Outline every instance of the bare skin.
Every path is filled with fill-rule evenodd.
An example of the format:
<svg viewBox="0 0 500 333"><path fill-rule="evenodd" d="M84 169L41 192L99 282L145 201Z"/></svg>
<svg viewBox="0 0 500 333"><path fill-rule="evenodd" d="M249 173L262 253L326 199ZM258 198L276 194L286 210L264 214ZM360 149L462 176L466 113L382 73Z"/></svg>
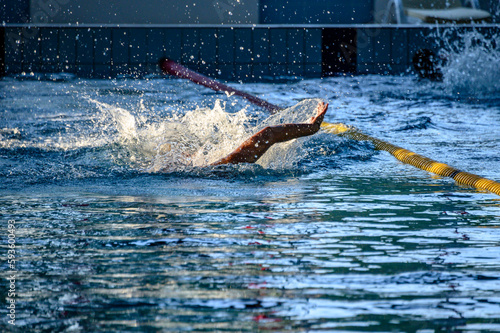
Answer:
<svg viewBox="0 0 500 333"><path fill-rule="evenodd" d="M297 138L312 135L319 131L320 127L328 108L328 104L320 102L317 108L317 114L310 119L309 123L297 124L286 124L267 127L258 132L241 144L237 149L227 156L211 164L212 165L248 163L255 163L274 143L285 142Z"/></svg>

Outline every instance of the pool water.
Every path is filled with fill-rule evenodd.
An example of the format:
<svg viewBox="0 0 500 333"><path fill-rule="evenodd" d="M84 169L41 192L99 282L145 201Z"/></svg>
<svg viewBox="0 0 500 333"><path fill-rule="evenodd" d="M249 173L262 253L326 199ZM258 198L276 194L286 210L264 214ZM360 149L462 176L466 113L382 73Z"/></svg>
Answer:
<svg viewBox="0 0 500 333"><path fill-rule="evenodd" d="M323 133L279 145L255 165L207 167L203 165L228 152L267 121L265 112L233 96L215 93L185 81L161 78L104 80L79 79L68 75L26 75L0 80L0 196L2 257L7 259L7 221L15 220L16 254L16 329L20 331L52 332L239 331L454 332L500 332L500 197L469 188L398 162L388 153L375 151L370 143L354 141ZM363 132L463 170L500 181L500 89L463 84L469 77L430 82L410 76L361 76L232 85L289 109L275 123L311 116L318 98L331 103L325 121L346 123L358 127ZM7 292L2 290L0 325L13 329L8 323ZM11 273L5 259L0 273L5 282Z"/></svg>

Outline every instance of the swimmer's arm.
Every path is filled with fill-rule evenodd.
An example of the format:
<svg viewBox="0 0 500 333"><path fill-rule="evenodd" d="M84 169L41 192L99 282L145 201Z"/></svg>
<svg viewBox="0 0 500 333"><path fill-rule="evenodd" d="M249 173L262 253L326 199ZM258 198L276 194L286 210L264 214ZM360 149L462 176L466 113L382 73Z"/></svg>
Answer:
<svg viewBox="0 0 500 333"><path fill-rule="evenodd" d="M287 124L267 127L255 134L240 145L237 149L227 156L218 161L211 164L212 165L228 164L247 163L253 163L257 161L273 144L288 141L297 138L314 134L319 130L328 106L329 105L321 102L318 106L316 116L311 118L310 123L300 124Z"/></svg>

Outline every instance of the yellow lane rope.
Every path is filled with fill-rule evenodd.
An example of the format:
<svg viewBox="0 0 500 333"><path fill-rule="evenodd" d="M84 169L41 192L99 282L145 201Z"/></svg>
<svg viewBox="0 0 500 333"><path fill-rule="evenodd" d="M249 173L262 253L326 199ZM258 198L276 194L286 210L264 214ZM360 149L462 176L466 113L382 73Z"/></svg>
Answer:
<svg viewBox="0 0 500 333"><path fill-rule="evenodd" d="M321 126L323 130L329 133L341 136L360 141L367 141L372 142L377 150L383 150L388 152L401 162L411 165L426 171L431 172L444 177L449 177L455 180L457 183L466 185L480 189L489 191L500 196L500 183L469 173L460 170L439 162L433 160L387 142L383 141L360 132L357 128L340 123L334 124L323 122Z"/></svg>

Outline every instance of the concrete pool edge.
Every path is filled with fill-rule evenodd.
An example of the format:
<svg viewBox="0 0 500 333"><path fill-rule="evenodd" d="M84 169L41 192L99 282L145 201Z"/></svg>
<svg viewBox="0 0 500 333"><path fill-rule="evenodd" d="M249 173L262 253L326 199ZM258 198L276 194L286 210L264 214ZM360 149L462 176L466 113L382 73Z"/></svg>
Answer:
<svg viewBox="0 0 500 333"><path fill-rule="evenodd" d="M255 81L278 78L314 78L350 74L375 74L398 75L412 71L411 60L416 51L423 48L438 51L443 45L459 38L460 32L475 31L485 35L497 35L499 28L498 24L456 25L384 25L368 24L344 25L107 25L5 24L0 33L4 39L4 75L14 75L25 73L70 73L87 78L113 78L123 75L135 77L161 73L157 65L159 58L168 57L198 72L215 78L233 81Z"/></svg>

